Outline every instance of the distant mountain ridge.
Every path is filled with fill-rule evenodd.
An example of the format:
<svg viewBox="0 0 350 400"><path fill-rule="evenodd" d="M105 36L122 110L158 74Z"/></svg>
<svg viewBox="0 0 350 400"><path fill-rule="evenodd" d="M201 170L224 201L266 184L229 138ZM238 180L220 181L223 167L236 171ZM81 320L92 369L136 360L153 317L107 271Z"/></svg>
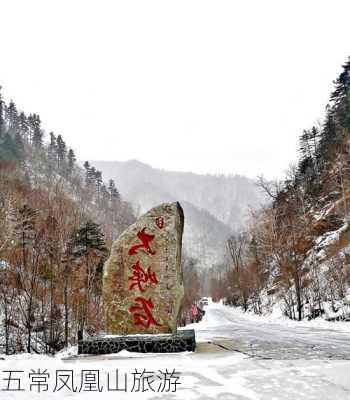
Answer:
<svg viewBox="0 0 350 400"><path fill-rule="evenodd" d="M132 160L124 162L114 161L98 161L92 160L91 162L97 169L101 171L106 179L114 179L119 190L124 198L132 203L137 213L143 213L162 202L180 201L184 209L185 217L184 248L189 255L199 259L202 266L207 267L222 261L224 256L226 239L232 232L240 229L246 220L249 207L256 209L260 204L262 198L253 180L239 175L226 176L222 175L202 175L186 172L167 171L154 168L137 160Z"/></svg>

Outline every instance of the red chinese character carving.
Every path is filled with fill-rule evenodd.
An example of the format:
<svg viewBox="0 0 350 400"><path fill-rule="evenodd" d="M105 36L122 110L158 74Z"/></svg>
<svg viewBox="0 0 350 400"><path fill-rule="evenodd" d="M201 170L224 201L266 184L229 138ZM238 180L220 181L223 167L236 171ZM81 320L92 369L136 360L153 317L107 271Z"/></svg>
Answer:
<svg viewBox="0 0 350 400"><path fill-rule="evenodd" d="M157 226L159 229L163 229L164 225L164 218L162 217L157 217L155 221Z"/></svg>
<svg viewBox="0 0 350 400"><path fill-rule="evenodd" d="M140 264L140 261L137 261L135 265L132 266L133 270L133 276L129 277L129 278L132 282L129 287L129 290L132 290L136 285L140 291L143 292L146 290L142 287L142 283L147 283L148 281L151 283L157 284L158 282L155 272L152 272L150 267L147 268L147 271L144 270Z"/></svg>
<svg viewBox="0 0 350 400"><path fill-rule="evenodd" d="M150 297L147 301L144 297L137 297L134 302L139 303L130 307L129 310L133 315L133 322L135 326L142 326L148 329L150 325L161 326L154 318L151 312L154 306L152 301Z"/></svg>
<svg viewBox="0 0 350 400"><path fill-rule="evenodd" d="M138 254L137 253L139 249L144 249L147 253L151 255L155 255L157 253L150 248L150 244L153 240L155 236L156 235L152 235L145 233L146 227L137 233L138 238L141 242L141 244L135 245L131 247L128 253L130 255Z"/></svg>

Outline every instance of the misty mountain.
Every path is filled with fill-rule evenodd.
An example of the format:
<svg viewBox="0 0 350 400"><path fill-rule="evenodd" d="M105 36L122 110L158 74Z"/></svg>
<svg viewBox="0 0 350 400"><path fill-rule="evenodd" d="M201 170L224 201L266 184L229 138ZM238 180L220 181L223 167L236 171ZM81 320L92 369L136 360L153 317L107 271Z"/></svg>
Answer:
<svg viewBox="0 0 350 400"><path fill-rule="evenodd" d="M188 172L180 172L160 170L135 160L125 162L111 161L90 161L101 172L106 179L114 179L119 190L124 198L132 203L137 214L142 214L154 206L164 202L179 201L184 209L185 217L184 250L191 256L198 258L203 267L209 267L214 264L221 262L224 256L226 238L234 231L239 230L247 219L249 207L256 209L261 201L261 195L253 181L245 177L237 175L228 176L222 175L201 175Z"/></svg>

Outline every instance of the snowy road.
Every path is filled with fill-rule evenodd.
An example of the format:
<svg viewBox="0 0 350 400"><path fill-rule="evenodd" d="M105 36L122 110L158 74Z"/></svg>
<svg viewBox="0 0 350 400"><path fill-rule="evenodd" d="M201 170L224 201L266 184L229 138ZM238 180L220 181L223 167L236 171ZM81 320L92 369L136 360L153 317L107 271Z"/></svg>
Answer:
<svg viewBox="0 0 350 400"><path fill-rule="evenodd" d="M207 312L208 326L198 331L197 337L208 340L219 345L263 358L269 358L277 360L288 359L329 359L350 360L350 323L326 323L325 321L319 326L309 322L284 321L272 322L259 317L249 317L238 311L217 305L211 305ZM349 332L337 330L338 326L349 331Z"/></svg>
<svg viewBox="0 0 350 400"><path fill-rule="evenodd" d="M346 324L312 323L299 323L288 321L270 321L253 316L245 315L238 311L220 305L210 304L207 310L204 320L198 324L194 324L198 345L196 353L168 354L143 354L123 352L107 356L76 358L67 358L67 354L60 354L53 357L38 355L22 355L10 356L0 362L1 388L6 384L4 371L9 370L24 371L22 384L26 391L20 392L0 391L0 399L30 400L35 399L82 399L86 400L111 399L179 399L194 400L198 399L243 400L350 400L350 363L349 359L350 328ZM132 390L133 384L131 379L133 372L146 370L155 372L174 369L180 373L180 384L175 392L157 393L158 383L157 379L145 392ZM82 370L99 370L102 392L75 391L64 390L52 393L55 386L55 371L72 369L75 384L79 387ZM48 391L41 393L31 392L28 372L46 369L50 374ZM106 376L114 373L117 368L121 374L128 373L128 384L126 392L108 390Z"/></svg>

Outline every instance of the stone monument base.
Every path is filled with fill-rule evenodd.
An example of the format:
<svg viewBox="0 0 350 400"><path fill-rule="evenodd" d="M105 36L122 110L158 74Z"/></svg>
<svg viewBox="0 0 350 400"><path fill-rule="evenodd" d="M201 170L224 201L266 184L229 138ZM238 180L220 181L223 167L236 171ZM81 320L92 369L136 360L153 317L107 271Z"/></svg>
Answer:
<svg viewBox="0 0 350 400"><path fill-rule="evenodd" d="M104 336L91 338L78 341L78 354L87 354L98 355L116 353L122 350L144 353L150 352L159 353L168 353L188 351L194 352L196 346L195 339L195 333L193 329L187 330L180 330L175 334L148 334L117 336Z"/></svg>

